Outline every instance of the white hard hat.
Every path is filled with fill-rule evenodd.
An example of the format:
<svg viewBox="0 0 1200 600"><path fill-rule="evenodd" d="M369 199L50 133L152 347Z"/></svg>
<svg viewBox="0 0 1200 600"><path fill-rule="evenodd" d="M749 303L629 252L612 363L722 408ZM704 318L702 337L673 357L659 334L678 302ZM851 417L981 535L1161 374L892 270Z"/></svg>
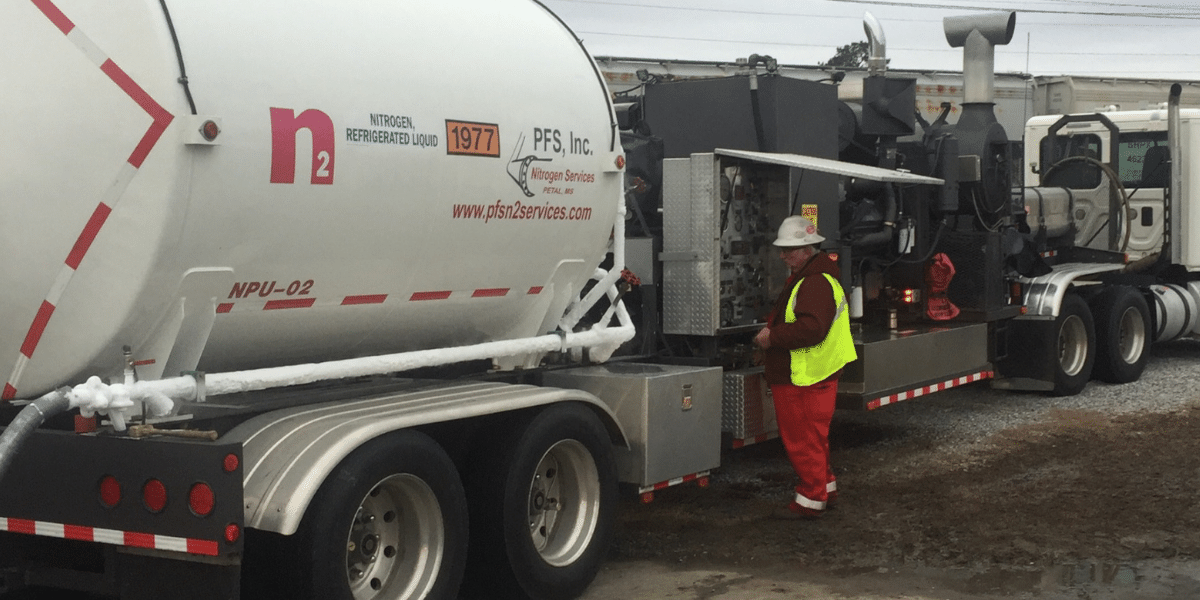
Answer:
<svg viewBox="0 0 1200 600"><path fill-rule="evenodd" d="M795 247L818 244L826 239L819 234L815 225L809 219L794 215L784 219L778 230L777 238L772 244L779 247Z"/></svg>

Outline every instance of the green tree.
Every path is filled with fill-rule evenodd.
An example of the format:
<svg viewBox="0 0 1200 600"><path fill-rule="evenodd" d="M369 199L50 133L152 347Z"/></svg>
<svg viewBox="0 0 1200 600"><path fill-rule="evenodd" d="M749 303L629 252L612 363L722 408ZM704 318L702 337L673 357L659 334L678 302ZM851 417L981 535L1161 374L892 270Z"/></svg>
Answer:
<svg viewBox="0 0 1200 600"><path fill-rule="evenodd" d="M819 63L819 66L826 67L860 67L865 65L868 56L869 44L867 41L860 41L838 47L833 57L826 62Z"/></svg>

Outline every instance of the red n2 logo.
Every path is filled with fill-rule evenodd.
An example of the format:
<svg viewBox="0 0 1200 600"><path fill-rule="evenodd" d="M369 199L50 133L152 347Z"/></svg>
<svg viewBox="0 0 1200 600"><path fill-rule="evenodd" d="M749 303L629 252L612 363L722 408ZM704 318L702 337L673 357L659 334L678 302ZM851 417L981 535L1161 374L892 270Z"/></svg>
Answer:
<svg viewBox="0 0 1200 600"><path fill-rule="evenodd" d="M312 170L311 183L328 185L333 183L335 150L334 143L334 127L331 118L321 111L314 109L305 110L297 116L292 109L278 108L270 108L272 134L272 150L271 183L282 183L291 184L295 182L296 151L296 137L300 129L308 129L312 138Z"/></svg>

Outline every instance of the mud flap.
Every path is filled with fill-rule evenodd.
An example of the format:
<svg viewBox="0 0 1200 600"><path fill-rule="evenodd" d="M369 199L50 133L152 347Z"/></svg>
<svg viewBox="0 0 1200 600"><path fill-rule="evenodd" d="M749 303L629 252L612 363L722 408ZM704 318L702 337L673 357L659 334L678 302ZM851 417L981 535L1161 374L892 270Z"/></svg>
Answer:
<svg viewBox="0 0 1200 600"><path fill-rule="evenodd" d="M1055 322L1054 318L1018 318L1008 321L1007 326L996 330L997 338L996 377L991 386L998 389L1036 391L1052 391L1054 387L1057 358Z"/></svg>

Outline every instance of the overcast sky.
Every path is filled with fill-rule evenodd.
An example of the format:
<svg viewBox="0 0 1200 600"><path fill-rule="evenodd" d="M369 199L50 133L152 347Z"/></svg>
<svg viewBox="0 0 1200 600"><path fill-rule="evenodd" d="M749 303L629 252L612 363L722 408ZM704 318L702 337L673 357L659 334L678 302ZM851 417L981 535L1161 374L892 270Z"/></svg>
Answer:
<svg viewBox="0 0 1200 600"><path fill-rule="evenodd" d="M1011 44L996 48L996 71L1052 75L1112 76L1154 79L1200 80L1200 2L1150 0L1108 1L1062 0L915 0L911 2L850 0L542 0L572 28L593 55L637 58L727 61L757 53L773 56L782 64L812 65L829 60L838 46L866 39L862 24L863 12L872 12L884 29L891 68L921 70L962 70L961 50L948 47L942 25L943 17L1002 10L1017 11L1016 30Z"/></svg>

